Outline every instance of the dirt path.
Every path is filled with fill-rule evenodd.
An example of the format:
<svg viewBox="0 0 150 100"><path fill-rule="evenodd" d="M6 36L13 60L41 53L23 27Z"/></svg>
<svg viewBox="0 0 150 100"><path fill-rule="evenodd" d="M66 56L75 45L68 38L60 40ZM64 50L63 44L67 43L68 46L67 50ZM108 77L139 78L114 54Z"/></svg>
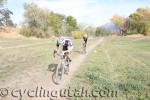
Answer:
<svg viewBox="0 0 150 100"><path fill-rule="evenodd" d="M80 55L76 57L72 60L72 62L70 66L70 70L69 75L65 76L63 82L59 85L55 85L53 82L51 77L53 73L48 71L43 70L39 68L35 69L36 68L29 68L25 70L22 72L17 72L15 73L10 77L6 80L2 80L2 81L0 84L0 88L7 88L8 92L9 95L6 97L0 98L0 100L35 100L62 100L66 98L61 99L63 98L60 99L59 96L58 92L62 89L65 88L66 84L69 82L73 75L80 65L84 60L88 54L89 53L99 44L103 41L103 38L99 39L94 43L94 44L87 48L87 51L88 53L84 55ZM1 89L0 91L0 97L1 95ZM48 97L48 91L50 92ZM14 94L15 97L11 96ZM16 89L13 91L11 90ZM54 97L51 96L54 95ZM54 99L51 99L52 98Z"/></svg>

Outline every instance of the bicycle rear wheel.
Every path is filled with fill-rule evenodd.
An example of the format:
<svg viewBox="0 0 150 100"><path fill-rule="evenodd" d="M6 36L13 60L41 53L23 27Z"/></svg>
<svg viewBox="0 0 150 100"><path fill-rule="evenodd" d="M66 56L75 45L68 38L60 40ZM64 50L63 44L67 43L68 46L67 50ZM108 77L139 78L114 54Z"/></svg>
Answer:
<svg viewBox="0 0 150 100"><path fill-rule="evenodd" d="M83 43L83 53L86 53L86 45L87 44Z"/></svg>

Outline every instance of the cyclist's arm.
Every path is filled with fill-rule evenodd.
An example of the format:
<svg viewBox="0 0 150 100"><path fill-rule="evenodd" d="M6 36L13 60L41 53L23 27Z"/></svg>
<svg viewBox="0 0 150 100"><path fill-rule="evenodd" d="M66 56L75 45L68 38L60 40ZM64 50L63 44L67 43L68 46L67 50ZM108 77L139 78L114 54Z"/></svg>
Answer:
<svg viewBox="0 0 150 100"><path fill-rule="evenodd" d="M58 39L56 44L57 50L59 49L59 45L60 45L58 41Z"/></svg>
<svg viewBox="0 0 150 100"><path fill-rule="evenodd" d="M72 51L73 47L73 44L71 40L68 47L69 52Z"/></svg>
<svg viewBox="0 0 150 100"><path fill-rule="evenodd" d="M73 47L74 46L69 46L68 48L68 52L72 51Z"/></svg>

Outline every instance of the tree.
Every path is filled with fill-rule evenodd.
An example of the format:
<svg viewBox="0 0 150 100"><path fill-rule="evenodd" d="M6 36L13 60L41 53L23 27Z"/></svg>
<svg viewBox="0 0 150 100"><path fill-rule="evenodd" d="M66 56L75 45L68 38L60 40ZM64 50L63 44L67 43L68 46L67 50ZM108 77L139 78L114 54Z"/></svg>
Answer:
<svg viewBox="0 0 150 100"><path fill-rule="evenodd" d="M96 29L95 27L84 24L79 24L78 26L79 30L84 32L88 34L89 35L95 35Z"/></svg>
<svg viewBox="0 0 150 100"><path fill-rule="evenodd" d="M8 26L14 26L14 25L10 17L10 15L14 14L12 13L13 12L8 9L0 9L0 26L5 26L3 25ZM3 7L3 6L6 2L8 0L0 0L0 8Z"/></svg>
<svg viewBox="0 0 150 100"><path fill-rule="evenodd" d="M63 18L64 20L64 16L62 16L62 15L51 12L48 16L48 23L53 29L56 34L61 34L62 22Z"/></svg>
<svg viewBox="0 0 150 100"><path fill-rule="evenodd" d="M89 35L94 35L96 31L96 28L91 26L89 26L85 28L84 32L88 34Z"/></svg>
<svg viewBox="0 0 150 100"><path fill-rule="evenodd" d="M118 15L114 15L111 19L111 20L115 25L118 29L120 34L122 34L122 30L124 29L125 18L122 17Z"/></svg>
<svg viewBox="0 0 150 100"><path fill-rule="evenodd" d="M150 8L146 7L147 8L138 8L136 11L136 12L141 14L143 16L144 20L150 20Z"/></svg>
<svg viewBox="0 0 150 100"><path fill-rule="evenodd" d="M130 25L129 29L131 33L138 33L146 35L148 32L150 28L150 9L148 8L138 8L135 13L130 14L129 19Z"/></svg>
<svg viewBox="0 0 150 100"><path fill-rule="evenodd" d="M70 34L71 31L75 31L77 28L77 23L76 19L72 16L68 16L66 19L67 29Z"/></svg>
<svg viewBox="0 0 150 100"><path fill-rule="evenodd" d="M36 4L32 3L30 4L25 4L24 7L24 18L25 16L24 28L22 32L21 33L21 34L29 36L35 36L41 38L49 37L51 35L55 35L62 34L62 29L63 21L65 18L65 16L57 13L51 12L49 10L45 9L43 9L37 6Z"/></svg>
<svg viewBox="0 0 150 100"><path fill-rule="evenodd" d="M129 18L134 20L137 21L142 20L144 18L143 14L139 13L140 12L136 12L132 14L129 16Z"/></svg>
<svg viewBox="0 0 150 100"><path fill-rule="evenodd" d="M6 3L7 0L0 0L0 7L2 7L4 3Z"/></svg>
<svg viewBox="0 0 150 100"><path fill-rule="evenodd" d="M8 9L1 9L0 12L0 25L3 26L14 26L13 22L12 21L10 15L12 15L14 13Z"/></svg>
<svg viewBox="0 0 150 100"><path fill-rule="evenodd" d="M97 26L95 35L98 36L104 36L108 35L108 34L104 28L102 27L98 27Z"/></svg>
<svg viewBox="0 0 150 100"><path fill-rule="evenodd" d="M36 4L32 3L30 4L24 4L24 13L25 21L23 26L24 26L21 32L21 34L25 35L26 36L34 36L40 38L48 37L49 35L49 31L48 33L49 28L47 20L48 19L48 15L49 11L48 10L44 10L38 7Z"/></svg>

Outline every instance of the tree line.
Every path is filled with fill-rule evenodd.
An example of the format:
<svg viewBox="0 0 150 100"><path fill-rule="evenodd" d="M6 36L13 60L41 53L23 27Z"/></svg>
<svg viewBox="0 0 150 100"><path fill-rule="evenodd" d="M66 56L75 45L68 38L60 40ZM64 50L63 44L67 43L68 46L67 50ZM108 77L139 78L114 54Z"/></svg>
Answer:
<svg viewBox="0 0 150 100"><path fill-rule="evenodd" d="M119 31L118 33L121 35L137 34L150 35L150 8L146 7L147 8L138 8L135 12L131 14L126 18L123 17L118 15L114 15L111 20L116 26L117 27Z"/></svg>
<svg viewBox="0 0 150 100"><path fill-rule="evenodd" d="M22 29L20 33L26 36L34 36L39 38L43 38L48 37L53 35L57 35L55 36L62 34L68 34L72 31L78 30L77 21L73 16L66 16L62 14L55 13L47 9L43 9L37 6L36 4L32 3L30 4L24 4L24 13L25 21L24 21Z"/></svg>
<svg viewBox="0 0 150 100"><path fill-rule="evenodd" d="M85 24L80 24L78 23L76 18L72 16L64 16L66 15L56 13L51 11L47 9L43 9L37 6L37 5L33 3L27 4L28 3L24 4L24 16L25 20L23 24L22 28L20 32L20 34L30 37L30 36L34 36L40 38L46 38L51 36L66 35L73 36L75 38L82 38L83 34L86 33L90 35L97 36L101 35L105 35L106 31L104 28L98 27L89 26Z"/></svg>
<svg viewBox="0 0 150 100"><path fill-rule="evenodd" d="M114 33L110 33L107 29L102 26L95 27L93 26L89 26L85 24L79 24L76 18L72 16L66 16L62 14L56 13L47 9L43 9L37 6L36 4L32 3L29 4L25 3L24 6L24 19L25 19L21 27L20 34L21 34L28 37L33 36L40 38L46 38L51 36L66 35L74 36L76 38L81 38L84 33L95 36L105 36L113 34ZM118 30L117 34L120 35L139 34L150 35L150 8L146 7L148 8L138 8L135 12L131 14L127 17L126 18L121 16L117 15L112 16L111 21L116 27ZM7 0L0 0L0 26L15 26L12 20L11 21L11 16L13 13L12 11L6 8L3 8L3 6Z"/></svg>

